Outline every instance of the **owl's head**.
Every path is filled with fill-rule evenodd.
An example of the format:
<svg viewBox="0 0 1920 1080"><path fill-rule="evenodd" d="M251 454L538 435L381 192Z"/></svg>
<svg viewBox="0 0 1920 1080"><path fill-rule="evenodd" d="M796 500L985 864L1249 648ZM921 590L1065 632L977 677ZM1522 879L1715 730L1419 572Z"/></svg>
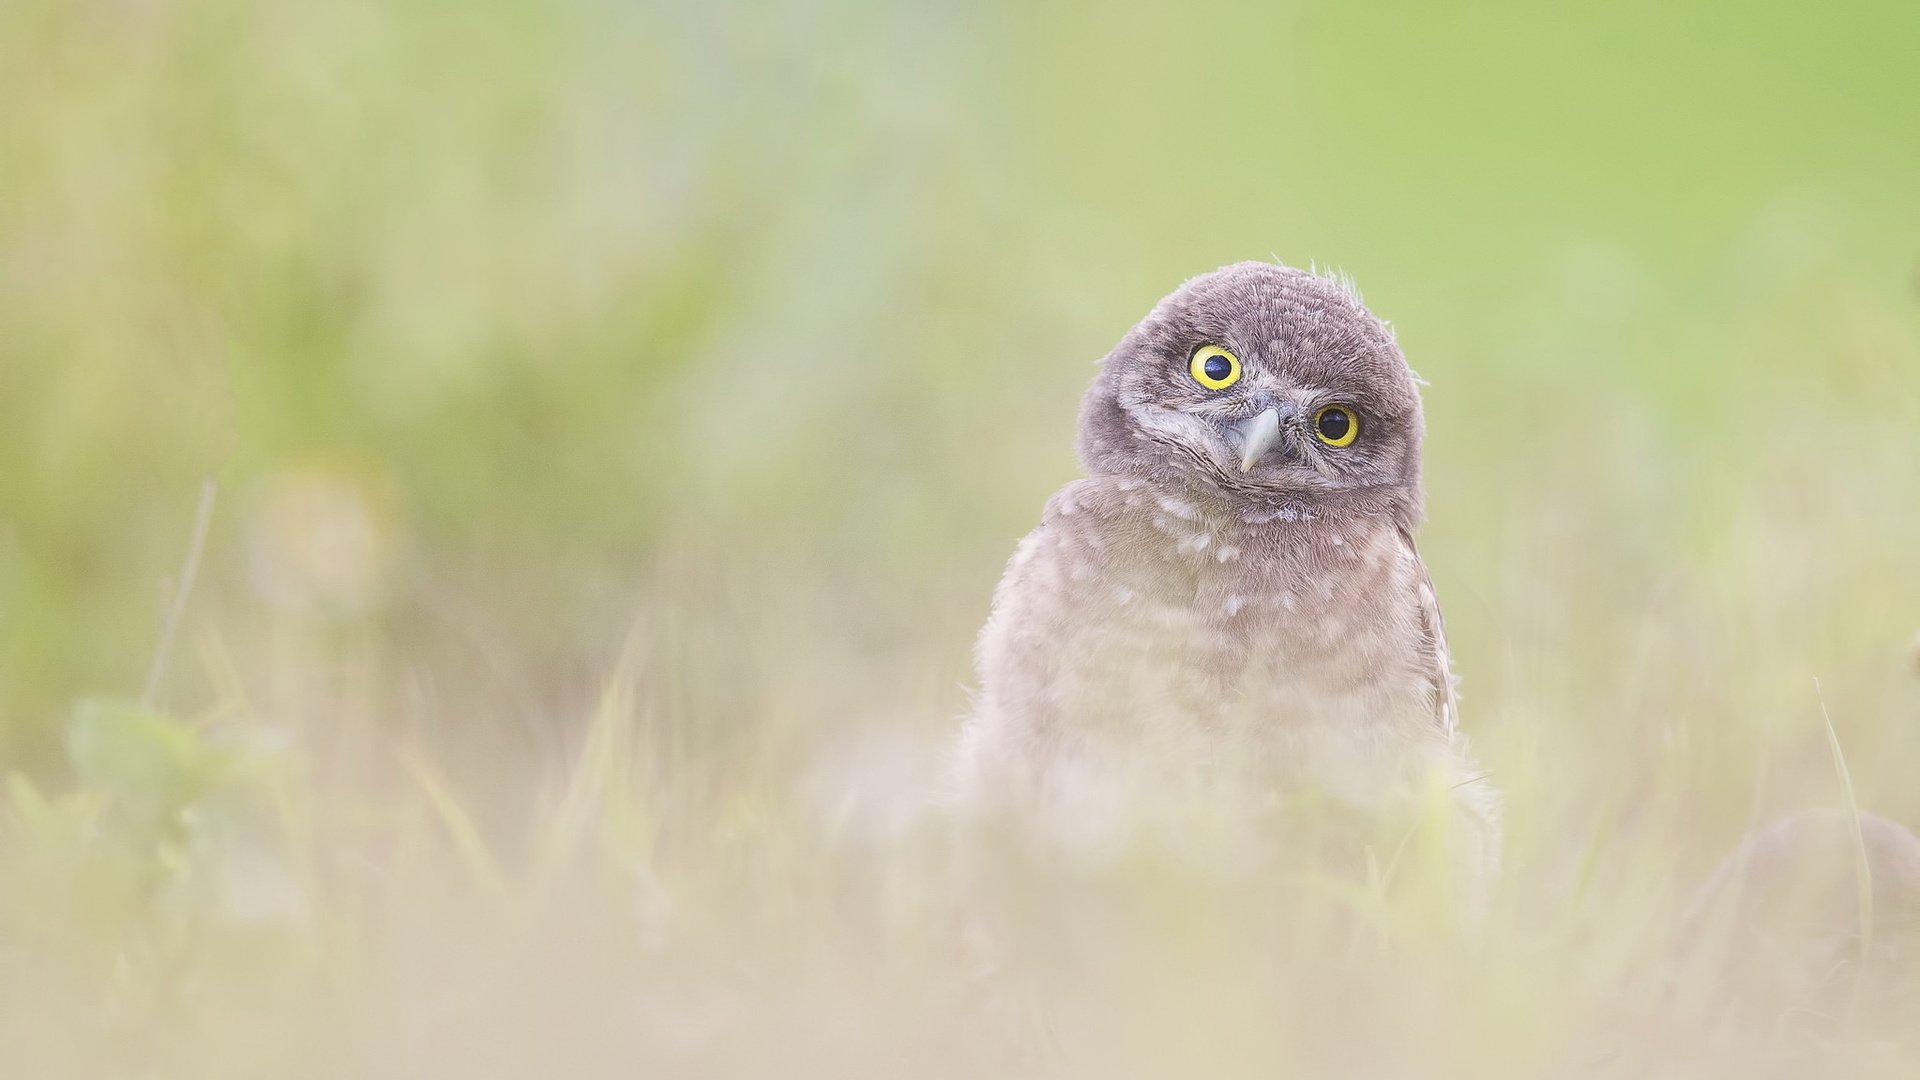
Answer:
<svg viewBox="0 0 1920 1080"><path fill-rule="evenodd" d="M1083 402L1078 443L1084 464L1093 475L1121 475L1179 487L1215 489L1230 503L1245 507L1313 506L1339 503L1383 507L1418 516L1422 413L1413 375L1387 327L1341 282L1279 265L1245 261L1192 279L1157 305L1109 354Z"/></svg>

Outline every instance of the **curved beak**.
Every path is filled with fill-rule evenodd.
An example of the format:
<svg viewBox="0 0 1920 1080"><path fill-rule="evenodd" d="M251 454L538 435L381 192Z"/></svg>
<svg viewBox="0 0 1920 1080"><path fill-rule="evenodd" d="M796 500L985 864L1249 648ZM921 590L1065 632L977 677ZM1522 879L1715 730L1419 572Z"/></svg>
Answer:
<svg viewBox="0 0 1920 1080"><path fill-rule="evenodd" d="M1270 408L1237 425L1240 441L1241 452L1240 471L1244 473L1250 472L1254 465L1278 440L1280 417L1277 409Z"/></svg>

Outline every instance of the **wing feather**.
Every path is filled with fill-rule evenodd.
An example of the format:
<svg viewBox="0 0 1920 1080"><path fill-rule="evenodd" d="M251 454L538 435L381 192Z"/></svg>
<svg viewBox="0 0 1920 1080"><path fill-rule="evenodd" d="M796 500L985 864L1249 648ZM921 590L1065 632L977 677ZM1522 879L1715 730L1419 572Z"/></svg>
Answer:
<svg viewBox="0 0 1920 1080"><path fill-rule="evenodd" d="M1459 717L1457 679L1453 671L1443 618L1436 590L1410 530L1402 526L1399 534L1413 559L1417 571L1416 586L1416 601L1421 630L1429 647L1433 665L1430 673L1437 719L1446 735L1452 737L1458 729Z"/></svg>

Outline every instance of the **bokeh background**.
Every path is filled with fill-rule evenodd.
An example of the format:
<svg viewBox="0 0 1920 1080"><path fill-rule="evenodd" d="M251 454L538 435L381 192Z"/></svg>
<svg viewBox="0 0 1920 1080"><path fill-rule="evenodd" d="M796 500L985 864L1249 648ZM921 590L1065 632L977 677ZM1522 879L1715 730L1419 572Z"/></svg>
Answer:
<svg viewBox="0 0 1920 1080"><path fill-rule="evenodd" d="M523 1031L547 1065L555 986L607 986L605 1028L560 1041L591 1064L705 1053L713 1040L810 1046L861 1025L920 1030L846 1005L914 965L844 968L845 852L904 843L965 699L969 644L1006 555L1074 465L1073 415L1095 359L1183 278L1246 257L1348 271L1430 384L1426 553L1445 604L1475 742L1509 794L1513 909L1570 913L1557 929L1600 972L1755 820L1845 798L1828 742L1829 717L1860 803L1914 824L1920 814L1920 13L1911 4L1187 4L341 0L10 0L0 7L0 758L11 777L0 849L0 1039L47 1072L256 1068L279 1048L319 1074L512 1071L513 1056L443 1057L475 1029ZM497 967L522 970L553 880L587 877L595 916L523 995L467 1001ZM803 990L822 1017L685 999L750 954ZM203 549L174 634L165 632L209 488ZM1552 1042L1508 1048L1517 1076L1550 1068Z"/></svg>

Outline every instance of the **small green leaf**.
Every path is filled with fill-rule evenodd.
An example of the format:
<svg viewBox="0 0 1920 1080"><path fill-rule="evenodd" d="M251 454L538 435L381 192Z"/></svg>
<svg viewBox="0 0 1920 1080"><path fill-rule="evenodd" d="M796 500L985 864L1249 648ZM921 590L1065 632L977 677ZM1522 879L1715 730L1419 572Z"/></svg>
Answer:
<svg viewBox="0 0 1920 1080"><path fill-rule="evenodd" d="M227 754L207 744L191 726L133 702L113 699L90 699L77 704L66 731L66 749L70 762L84 787L114 799L141 826L152 827L170 819L203 792L225 767Z"/></svg>

